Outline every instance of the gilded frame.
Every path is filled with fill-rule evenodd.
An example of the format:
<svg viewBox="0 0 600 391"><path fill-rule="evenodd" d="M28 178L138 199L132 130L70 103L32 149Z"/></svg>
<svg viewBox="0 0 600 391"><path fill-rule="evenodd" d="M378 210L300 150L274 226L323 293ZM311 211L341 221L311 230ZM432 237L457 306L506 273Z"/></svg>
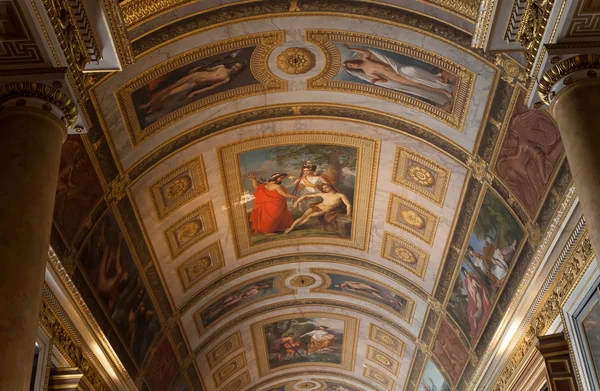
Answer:
<svg viewBox="0 0 600 391"><path fill-rule="evenodd" d="M293 290L289 288L285 285L285 280L289 277L295 274L295 270L286 270L267 274L241 282L239 282L233 287L227 290L208 303L205 304L199 309L194 312L193 317L194 322L199 335L202 335L220 321L225 318L239 311L239 308L224 314L215 319L206 327L202 326L201 313L212 305L237 290L242 286L250 284L274 277L273 287L277 293L263 297L261 297L251 301L253 304L266 299L270 299L293 293Z"/></svg>
<svg viewBox="0 0 600 391"><path fill-rule="evenodd" d="M356 318L329 312L309 312L305 313L297 313L282 315L257 322L250 326L255 357L257 357L258 372L260 377L280 371L316 365L320 367L331 367L352 372L354 370L355 350L357 345L360 320ZM341 364L325 363L300 363L290 364L279 368L269 369L269 359L268 348L265 343L265 338L262 327L266 324L294 318L326 318L340 320L344 321L344 334L343 351Z"/></svg>
<svg viewBox="0 0 600 391"><path fill-rule="evenodd" d="M369 339L382 345L402 358L404 355L406 344L405 342L399 339L394 336L389 332L371 323L369 329ZM385 336L382 339L381 335ZM390 339L387 342L386 339Z"/></svg>
<svg viewBox="0 0 600 391"><path fill-rule="evenodd" d="M383 233L380 256L409 271L424 281L425 272L426 272L430 257L429 254L411 243L394 234L384 231ZM413 267L407 262L402 262L396 259L391 255L393 243L399 243L405 250L418 255L415 263L415 267Z"/></svg>
<svg viewBox="0 0 600 391"><path fill-rule="evenodd" d="M368 281L381 286L393 292L407 301L408 306L407 315L405 316L394 311L393 313L410 324L412 324L416 307L416 303L411 298L388 285L376 280L357 274L333 269L311 268L309 272L317 274L322 278L323 282L320 286L311 289L311 292L318 293L325 293L353 298L366 301L382 309L390 311L392 308L385 307L380 303L376 301L357 294L336 291L329 289L332 283L329 273L344 275L349 277L353 277Z"/></svg>
<svg viewBox="0 0 600 391"><path fill-rule="evenodd" d="M247 369L246 371L242 373L234 378L221 389L221 391L237 391L250 384L250 377L249 372Z"/></svg>
<svg viewBox="0 0 600 391"><path fill-rule="evenodd" d="M369 35L353 32L314 29L305 31L305 40L314 44L322 50L326 58L324 70L319 75L307 80L307 90L316 90L337 91L361 94L378 98L401 104L429 115L454 128L462 134L467 111L474 87L476 77L475 73L460 65L429 51L406 43L380 37L375 38ZM456 77L458 86L451 112L447 112L441 109L414 97L381 87L360 83L334 80L342 65L340 53L335 46L334 42L362 45L397 53L435 66L448 72Z"/></svg>
<svg viewBox="0 0 600 391"><path fill-rule="evenodd" d="M448 186L450 181L451 171L441 164L434 161L409 149L397 145L392 176L392 182L407 188L428 199L437 205L442 207L444 203ZM433 190L430 191L423 185L416 183L416 179L410 180L403 178L404 174L410 175L410 161L414 162L428 170L435 173L437 178L433 180Z"/></svg>
<svg viewBox="0 0 600 391"><path fill-rule="evenodd" d="M230 227L237 257L241 258L250 254L270 249L302 245L315 245L324 244L336 246L342 246L366 251L368 247L375 188L379 159L380 140L353 134L318 131L304 131L278 133L271 135L263 135L239 141L218 148L219 164L230 222ZM243 179L240 170L239 155L245 152L277 145L290 145L299 143L310 144L326 144L357 148L356 179L354 190L354 202L352 216L352 231L350 239L340 238L332 238L308 237L291 239L276 239L254 245L251 244L250 229L245 205L238 202L243 194ZM230 180L231 176L238 180Z"/></svg>
<svg viewBox="0 0 600 391"><path fill-rule="evenodd" d="M366 354L366 358L371 361L375 363L389 371L393 376L397 376L400 367L400 363L389 355L385 353L377 348L367 344Z"/></svg>
<svg viewBox="0 0 600 391"><path fill-rule="evenodd" d="M203 204L194 211L186 215L177 221L166 230L164 234L172 259L174 259L195 243L209 236L217 231L216 223L211 200L206 203ZM176 231L184 226L188 222L192 220L198 216L202 222L201 232L179 246Z"/></svg>
<svg viewBox="0 0 600 391"><path fill-rule="evenodd" d="M389 199L385 222L391 225L408 232L424 242L431 247L435 239L439 221L439 217L420 205L393 193L389 193ZM411 211L419 214L425 217L423 232L421 232L411 224L404 223L395 218L395 216L393 221L392 217L397 215L400 211L400 206L404 206ZM416 216L418 217L422 219L422 216Z"/></svg>
<svg viewBox="0 0 600 391"><path fill-rule="evenodd" d="M370 379L374 381L389 391L393 390L395 386L395 381L383 373L379 370L367 364L363 364L363 376Z"/></svg>
<svg viewBox="0 0 600 391"><path fill-rule="evenodd" d="M200 250L177 267L178 276L185 293L190 289L207 275L216 270L224 266L224 259L220 242L218 239L217 241L205 247ZM191 264L208 254L211 263L193 279L188 276L185 269Z"/></svg>
<svg viewBox="0 0 600 391"><path fill-rule="evenodd" d="M244 350L220 366L212 375L214 381L216 386L218 387L227 381L230 374L240 370L246 367L246 358L244 352Z"/></svg>
<svg viewBox="0 0 600 391"><path fill-rule="evenodd" d="M209 368L213 369L220 362L226 357L243 346L242 344L241 337L239 331L237 331L227 337L221 342L213 348L208 352L206 353L206 357ZM226 349L222 354L216 354L225 347ZM228 343L230 347L227 350Z"/></svg>
<svg viewBox="0 0 600 391"><path fill-rule="evenodd" d="M152 183L149 189L155 211L160 221L164 220L172 212L191 201L197 197L205 193L209 190L202 158L203 157L199 156L180 165L166 174L166 175ZM165 202L161 191L162 187L170 183L181 175L189 171L191 182L191 188L179 197L170 203Z"/></svg>
<svg viewBox="0 0 600 391"><path fill-rule="evenodd" d="M132 146L135 147L145 140L183 118L212 106L244 97L287 90L287 82L276 77L268 71L267 58L273 49L285 41L285 31L272 31L238 37L213 43L181 54L166 60L142 73L116 90L114 94ZM249 66L252 73L259 83L243 87L236 88L211 95L191 103L164 116L143 129L137 117L131 96L133 92L155 79L164 75L171 71L201 59L234 50L253 46L257 46L251 57Z"/></svg>

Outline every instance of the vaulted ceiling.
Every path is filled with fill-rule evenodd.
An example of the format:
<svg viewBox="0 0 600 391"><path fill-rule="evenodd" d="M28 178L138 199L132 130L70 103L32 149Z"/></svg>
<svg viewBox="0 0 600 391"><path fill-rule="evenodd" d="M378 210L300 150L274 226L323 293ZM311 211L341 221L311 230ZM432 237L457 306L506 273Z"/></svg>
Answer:
<svg viewBox="0 0 600 391"><path fill-rule="evenodd" d="M52 247L74 258L73 280L129 374L141 389L242 391L333 390L339 391L466 390L532 257L532 246L546 227L569 178L557 129L548 114L524 107L525 80L521 56L486 55L469 47L478 2L423 1L362 2L358 1L157 1L152 8L134 0L121 3L136 61L119 72L90 81L88 110L94 125L82 139L71 136L64 148ZM328 193L306 199L295 208L293 197Z"/></svg>

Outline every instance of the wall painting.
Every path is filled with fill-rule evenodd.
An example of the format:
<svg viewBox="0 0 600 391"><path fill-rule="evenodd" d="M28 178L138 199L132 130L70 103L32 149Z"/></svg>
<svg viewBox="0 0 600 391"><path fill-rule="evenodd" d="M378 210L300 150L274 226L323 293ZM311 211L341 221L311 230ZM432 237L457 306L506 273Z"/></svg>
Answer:
<svg viewBox="0 0 600 391"><path fill-rule="evenodd" d="M470 236L467 249L463 257L460 268L447 309L470 343L474 344L481 334L495 302L517 258L519 251L523 244L525 235L523 228L518 221L498 196L488 188L484 195L480 210Z"/></svg>

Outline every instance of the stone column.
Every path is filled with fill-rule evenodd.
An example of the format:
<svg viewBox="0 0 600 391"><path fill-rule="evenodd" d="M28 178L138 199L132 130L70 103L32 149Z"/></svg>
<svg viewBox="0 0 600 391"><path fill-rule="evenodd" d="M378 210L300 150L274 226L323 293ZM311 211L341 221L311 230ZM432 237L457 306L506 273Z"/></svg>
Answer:
<svg viewBox="0 0 600 391"><path fill-rule="evenodd" d="M581 55L572 57L557 64L544 74L538 90L546 102L550 103L551 110L559 128L576 189L590 235L595 253L600 256L600 105L600 80L597 76L600 72L600 55Z"/></svg>
<svg viewBox="0 0 600 391"><path fill-rule="evenodd" d="M41 84L19 82L0 87L0 204L2 211L0 222L0 254L2 268L0 274L0 345L4 354L0 354L0 390L25 390L29 388L45 270L47 257L60 158L61 146L66 137L67 129L75 120L76 108L69 98L53 88Z"/></svg>

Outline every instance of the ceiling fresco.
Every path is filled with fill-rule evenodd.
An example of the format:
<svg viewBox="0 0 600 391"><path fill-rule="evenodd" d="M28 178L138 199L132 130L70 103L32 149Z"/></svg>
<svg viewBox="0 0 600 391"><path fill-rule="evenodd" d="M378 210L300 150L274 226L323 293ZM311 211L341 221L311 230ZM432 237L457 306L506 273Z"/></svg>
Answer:
<svg viewBox="0 0 600 391"><path fill-rule="evenodd" d="M65 143L57 196L52 244L118 357L141 390L289 391L294 390L359 391L466 390L533 255L533 246L545 230L571 178L555 123L543 112L525 109L523 67L510 57L487 55L469 46L474 24L468 5L453 13L446 2L299 1L181 2L154 16L127 0L122 4L137 62L91 84L89 109L94 125L88 134Z"/></svg>

